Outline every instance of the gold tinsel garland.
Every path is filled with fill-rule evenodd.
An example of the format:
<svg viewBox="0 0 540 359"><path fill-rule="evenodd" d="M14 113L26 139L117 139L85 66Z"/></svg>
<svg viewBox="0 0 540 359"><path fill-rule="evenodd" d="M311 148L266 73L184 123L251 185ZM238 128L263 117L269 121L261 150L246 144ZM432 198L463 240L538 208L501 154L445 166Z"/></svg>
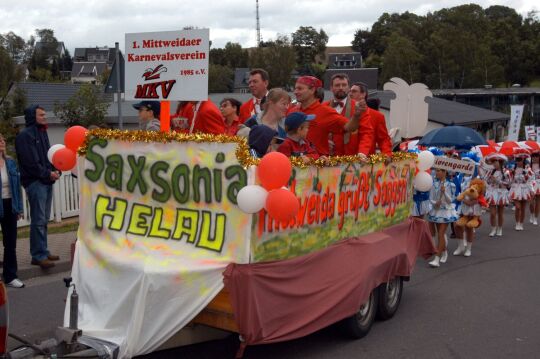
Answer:
<svg viewBox="0 0 540 359"><path fill-rule="evenodd" d="M173 142L194 142L199 143L203 142L220 143L236 143L237 147L235 153L240 164L246 169L250 166L259 164L260 159L253 157L250 153L247 141L244 137L226 135L222 134L218 135L201 133L191 134L172 132L141 131L108 129L93 129L88 132L84 144L79 148L78 153L85 156L87 149L89 140L94 137L110 140L117 140L131 142L143 142L147 143L152 142L168 143ZM362 161L361 155L351 155L347 156L332 156L325 159L318 159L305 163L300 157L291 157L290 160L293 166L303 168L310 166L324 167L344 164L361 163ZM416 160L417 156L415 153L399 152L394 152L390 161L395 162L407 159L412 159ZM386 154L378 153L367 156L367 164L373 165L378 163L385 162L387 158Z"/></svg>

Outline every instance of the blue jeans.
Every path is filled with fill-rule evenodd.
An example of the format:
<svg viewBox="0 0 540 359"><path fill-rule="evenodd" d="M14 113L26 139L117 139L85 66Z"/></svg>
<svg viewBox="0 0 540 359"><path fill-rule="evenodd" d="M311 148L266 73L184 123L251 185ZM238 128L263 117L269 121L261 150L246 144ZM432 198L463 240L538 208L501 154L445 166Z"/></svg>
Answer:
<svg viewBox="0 0 540 359"><path fill-rule="evenodd" d="M30 205L30 218L31 222L30 227L30 250L32 259L39 261L47 259L49 252L47 246L47 226L50 216L52 197L52 185L47 185L37 181L35 181L26 188L26 191Z"/></svg>

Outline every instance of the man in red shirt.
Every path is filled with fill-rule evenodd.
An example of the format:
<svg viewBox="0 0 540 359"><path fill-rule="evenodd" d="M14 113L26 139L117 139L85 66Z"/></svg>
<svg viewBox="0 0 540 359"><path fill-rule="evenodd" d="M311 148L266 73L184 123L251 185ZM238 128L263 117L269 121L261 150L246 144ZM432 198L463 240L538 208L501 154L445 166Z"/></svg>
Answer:
<svg viewBox="0 0 540 359"><path fill-rule="evenodd" d="M209 100L196 102L194 101L180 102L175 115L171 116L171 128L176 131L190 133L200 133L221 134L225 133L225 124L220 111L215 104Z"/></svg>
<svg viewBox="0 0 540 359"><path fill-rule="evenodd" d="M330 88L334 96L332 100L322 103L333 108L336 112L349 119L354 117L356 101L348 98L350 87L350 81L348 75L339 73L332 76ZM360 145L358 131L341 134L333 134L332 138L335 154L340 155L354 155L358 153ZM363 123L369 123L374 127L367 108L362 114L360 118L360 130ZM370 154L375 152L371 149L375 146L374 140L373 143L361 143L362 148L361 152L365 153L366 151ZM374 139L374 136L367 136L363 134L363 142L370 138Z"/></svg>
<svg viewBox="0 0 540 359"><path fill-rule="evenodd" d="M310 76L303 76L298 79L295 85L294 93L299 104L299 108L292 111L300 111L306 114L312 114L316 116L314 120L311 121L307 139L314 144L319 154L324 155L329 155L329 133L336 134L347 132L353 132L361 126L360 132L360 143L371 143L373 134L373 130L370 123L366 123L358 124L362 113L366 111L366 106L365 101L359 101L355 106L355 112L350 120L339 114L333 109L328 106L324 106L316 99L315 94L318 88L322 87L322 82L317 78ZM369 153L369 147L363 146L359 153L367 156Z"/></svg>
<svg viewBox="0 0 540 359"><path fill-rule="evenodd" d="M388 156L392 156L392 142L387 129L384 114L378 111L368 107L367 111L370 116L374 130L374 135L375 139L370 149L370 153L375 153L377 147L382 153ZM358 100L362 99L367 101L368 93L368 88L366 84L359 82L352 85L350 91L350 98L354 100Z"/></svg>
<svg viewBox="0 0 540 359"><path fill-rule="evenodd" d="M261 111L261 101L263 97L267 95L268 91L269 79L269 75L265 70L261 69L254 69L250 71L250 75L248 81L248 85L251 93L253 97L241 106L240 111L239 118L241 123L243 123L248 119L254 115L258 115Z"/></svg>

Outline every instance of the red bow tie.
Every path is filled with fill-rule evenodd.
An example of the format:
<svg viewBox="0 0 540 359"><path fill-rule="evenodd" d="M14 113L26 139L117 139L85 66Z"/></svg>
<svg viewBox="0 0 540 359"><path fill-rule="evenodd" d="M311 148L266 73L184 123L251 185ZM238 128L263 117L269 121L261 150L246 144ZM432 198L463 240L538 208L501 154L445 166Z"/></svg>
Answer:
<svg viewBox="0 0 540 359"><path fill-rule="evenodd" d="M334 107L344 107L344 102L342 101L334 101Z"/></svg>

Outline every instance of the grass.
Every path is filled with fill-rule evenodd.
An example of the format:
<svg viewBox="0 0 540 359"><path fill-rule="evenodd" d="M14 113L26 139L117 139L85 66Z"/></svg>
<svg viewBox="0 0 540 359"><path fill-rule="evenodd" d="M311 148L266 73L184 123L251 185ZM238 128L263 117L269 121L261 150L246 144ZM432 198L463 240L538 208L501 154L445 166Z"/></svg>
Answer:
<svg viewBox="0 0 540 359"><path fill-rule="evenodd" d="M79 224L78 217L62 221L58 223L56 222L50 222L48 226L48 234L56 234L77 231ZM30 230L30 226L27 226L18 228L17 237L19 239L29 238ZM2 236L0 233L0 239Z"/></svg>

